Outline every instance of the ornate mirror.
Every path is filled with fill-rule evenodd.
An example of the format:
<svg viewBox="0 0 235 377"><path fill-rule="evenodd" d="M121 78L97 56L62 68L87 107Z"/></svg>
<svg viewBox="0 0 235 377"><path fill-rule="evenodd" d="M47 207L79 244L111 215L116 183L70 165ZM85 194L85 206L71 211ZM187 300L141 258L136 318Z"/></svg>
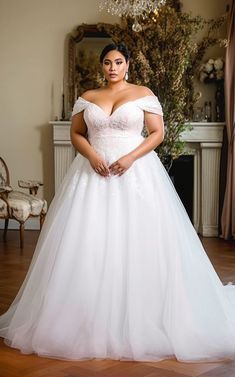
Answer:
<svg viewBox="0 0 235 377"><path fill-rule="evenodd" d="M79 95L80 95L86 90L97 87L102 85L102 73L99 61L99 56L101 51L105 45L112 42L112 40L105 30L98 24L91 25L83 24L78 26L75 33L70 35L68 45L68 105L70 109L72 109L75 101Z"/></svg>

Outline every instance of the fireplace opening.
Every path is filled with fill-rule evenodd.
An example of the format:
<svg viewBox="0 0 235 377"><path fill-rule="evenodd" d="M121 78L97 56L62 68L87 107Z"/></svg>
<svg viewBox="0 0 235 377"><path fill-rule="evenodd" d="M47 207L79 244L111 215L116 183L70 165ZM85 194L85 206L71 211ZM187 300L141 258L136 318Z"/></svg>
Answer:
<svg viewBox="0 0 235 377"><path fill-rule="evenodd" d="M171 168L169 172L170 177L181 200L186 210L191 221L193 222L193 197L194 175L194 155L183 155L178 158L174 160Z"/></svg>

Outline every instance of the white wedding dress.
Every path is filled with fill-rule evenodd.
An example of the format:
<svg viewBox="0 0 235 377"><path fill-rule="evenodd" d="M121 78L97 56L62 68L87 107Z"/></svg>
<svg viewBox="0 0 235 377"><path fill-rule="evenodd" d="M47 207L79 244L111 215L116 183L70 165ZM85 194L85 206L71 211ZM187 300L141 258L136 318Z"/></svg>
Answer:
<svg viewBox="0 0 235 377"><path fill-rule="evenodd" d="M36 353L42 356L74 360L81 360L94 358L101 359L107 358L121 360L156 361L173 357L185 362L235 358L235 287L231 285L223 286L207 256L168 175L155 152L153 151L138 159L122 176L103 177L94 172L88 160L79 154L75 158L51 204L26 278L17 296L8 311L0 317L0 334L10 346L19 349L24 353ZM144 140L142 135L144 111L163 114L157 97L151 95L123 104L109 116L98 106L80 97L75 104L73 114L83 111L88 130L88 138L91 144L103 157L110 164L138 146Z"/></svg>

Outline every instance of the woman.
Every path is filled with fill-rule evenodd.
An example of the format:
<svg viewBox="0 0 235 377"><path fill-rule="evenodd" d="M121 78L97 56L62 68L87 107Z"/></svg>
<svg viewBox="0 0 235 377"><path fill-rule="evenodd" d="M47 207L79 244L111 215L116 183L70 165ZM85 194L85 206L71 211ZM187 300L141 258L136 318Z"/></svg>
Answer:
<svg viewBox="0 0 235 377"><path fill-rule="evenodd" d="M79 153L73 162L61 186L52 203L42 230L29 271L19 293L7 313L0 317L0 334L10 346L20 349L24 353L36 353L43 356L80 360L89 358L152 361L175 357L180 361L201 361L235 358L235 286L223 286L211 264L163 166L153 149L162 142L164 133L161 106L156 96L147 88L129 84L125 78L129 65L129 54L124 46L111 44L104 49L100 58L107 85L103 88L87 92L75 102L72 120L71 141ZM141 136L144 122L149 133L146 139Z"/></svg>
<svg viewBox="0 0 235 377"><path fill-rule="evenodd" d="M87 91L80 99L75 106L73 113L74 115L71 130L71 139L74 146L81 154L88 159L93 169L99 174L103 176L116 175L122 175L133 164L135 160L154 149L163 141L164 127L163 129L162 111L159 103L149 88L128 83L124 78L128 75L129 61L129 54L125 47L121 45L114 49L114 45L110 44L104 49L100 57L100 61L102 65L104 76L109 84L103 88ZM109 166L108 164L93 147L86 138L87 127L82 112L78 112L80 104L86 106L86 101L98 107L108 117L114 116L114 113L125 104L129 104L134 101L141 100L145 101L145 99L149 100L156 106L158 110L157 114L148 112L145 113L145 121L148 126L149 135L147 139L143 141L135 150L122 157Z"/></svg>

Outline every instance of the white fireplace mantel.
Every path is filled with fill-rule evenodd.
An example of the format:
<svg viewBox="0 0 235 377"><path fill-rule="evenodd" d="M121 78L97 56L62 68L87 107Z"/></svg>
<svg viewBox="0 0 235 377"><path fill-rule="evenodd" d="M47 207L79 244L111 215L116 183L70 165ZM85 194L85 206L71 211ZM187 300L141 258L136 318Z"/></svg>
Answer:
<svg viewBox="0 0 235 377"><path fill-rule="evenodd" d="M224 123L200 123L190 123L192 130L187 130L182 133L181 139L186 142L185 147L185 153L194 155L194 170L193 215L193 223L197 232L204 236L211 237L218 236L219 189L219 183L220 161L221 150L222 144ZM57 190L64 176L76 154L70 140L70 121L51 121L50 123L53 127L54 159L55 190Z"/></svg>

